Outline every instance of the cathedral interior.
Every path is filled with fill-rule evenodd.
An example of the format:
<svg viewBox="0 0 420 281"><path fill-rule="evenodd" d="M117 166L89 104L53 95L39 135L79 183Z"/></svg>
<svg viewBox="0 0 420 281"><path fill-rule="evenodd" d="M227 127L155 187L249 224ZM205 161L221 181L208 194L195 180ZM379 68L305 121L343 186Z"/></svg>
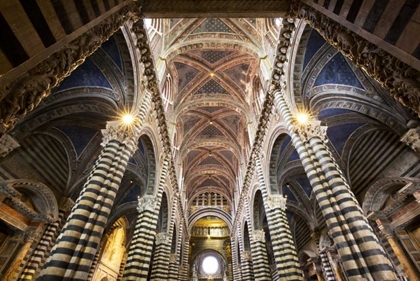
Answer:
<svg viewBox="0 0 420 281"><path fill-rule="evenodd" d="M420 280L420 2L416 0L233 0L229 1L209 0L1 0L0 5L1 46L0 59L0 280L99 280L177 280L188 281L314 280L323 281Z"/></svg>

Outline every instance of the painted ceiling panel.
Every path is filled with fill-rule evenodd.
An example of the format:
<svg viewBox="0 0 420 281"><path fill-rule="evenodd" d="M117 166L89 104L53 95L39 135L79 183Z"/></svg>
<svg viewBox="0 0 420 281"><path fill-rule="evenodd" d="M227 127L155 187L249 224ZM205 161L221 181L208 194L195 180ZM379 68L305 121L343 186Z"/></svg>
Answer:
<svg viewBox="0 0 420 281"><path fill-rule="evenodd" d="M318 76L315 82L314 87L326 84L339 84L352 86L364 89L363 87L348 64L343 55L337 53L326 65Z"/></svg>
<svg viewBox="0 0 420 281"><path fill-rule="evenodd" d="M305 68L310 60L315 54L326 42L324 38L315 30L312 30L307 46L305 53L304 60L303 68Z"/></svg>
<svg viewBox="0 0 420 281"><path fill-rule="evenodd" d="M78 126L62 125L64 126L57 126L57 128L66 134L71 140L76 151L78 156L80 156L82 152L94 136L96 135L97 131L92 129Z"/></svg>
<svg viewBox="0 0 420 281"><path fill-rule="evenodd" d="M122 70L122 62L119 49L115 40L114 37L110 37L109 40L105 41L102 45L101 47L110 57L120 70Z"/></svg>
<svg viewBox="0 0 420 281"><path fill-rule="evenodd" d="M194 78L195 78L200 71L186 64L178 62L173 62L176 67L178 74L178 92L179 92Z"/></svg>
<svg viewBox="0 0 420 281"><path fill-rule="evenodd" d="M90 59L86 59L84 63L77 68L72 72L72 75L64 79L64 80L59 87L57 91L62 91L71 88L77 87L96 86L112 89L111 85L109 83L105 77L102 73Z"/></svg>
<svg viewBox="0 0 420 281"><path fill-rule="evenodd" d="M236 33L220 19L216 18L210 18L208 19L207 19L198 26L192 33L193 34L209 32L231 33Z"/></svg>
<svg viewBox="0 0 420 281"><path fill-rule="evenodd" d="M184 135L185 134L192 128L197 124L197 122L201 120L201 118L196 116L189 115L185 115L182 117L184 125L183 127L184 131Z"/></svg>
<svg viewBox="0 0 420 281"><path fill-rule="evenodd" d="M218 160L213 157L210 156L206 158L199 164L199 166L204 165L219 165L223 166Z"/></svg>
<svg viewBox="0 0 420 281"><path fill-rule="evenodd" d="M246 78L247 74L250 64L248 63L243 63L235 66L225 71L225 72L229 78L237 84L241 89L245 90L246 83L247 79Z"/></svg>
<svg viewBox="0 0 420 281"><path fill-rule="evenodd" d="M218 187L219 185L215 180L211 179L206 179L206 180L202 182L199 186L200 187L214 186Z"/></svg>
<svg viewBox="0 0 420 281"><path fill-rule="evenodd" d="M222 136L224 135L219 129L212 125L209 125L201 131L198 136L204 137L203 136L209 137L216 136Z"/></svg>
<svg viewBox="0 0 420 281"><path fill-rule="evenodd" d="M213 50L209 50L207 51L198 51L192 52L195 54L199 56L208 62L212 64L213 64L234 53L235 52L229 51L221 51Z"/></svg>
<svg viewBox="0 0 420 281"><path fill-rule="evenodd" d="M230 128L236 133L238 133L239 127L239 122L241 118L240 116L236 115L231 115L233 116L229 116L222 119L229 127Z"/></svg>
<svg viewBox="0 0 420 281"><path fill-rule="evenodd" d="M363 125L364 124L358 123L354 123L352 124L345 124L328 128L327 133L327 135L331 142L334 146L338 153L341 155L343 151L342 151L345 144L347 140L354 131Z"/></svg>
<svg viewBox="0 0 420 281"><path fill-rule="evenodd" d="M228 91L215 81L213 79L209 81L196 92L196 94L229 94Z"/></svg>

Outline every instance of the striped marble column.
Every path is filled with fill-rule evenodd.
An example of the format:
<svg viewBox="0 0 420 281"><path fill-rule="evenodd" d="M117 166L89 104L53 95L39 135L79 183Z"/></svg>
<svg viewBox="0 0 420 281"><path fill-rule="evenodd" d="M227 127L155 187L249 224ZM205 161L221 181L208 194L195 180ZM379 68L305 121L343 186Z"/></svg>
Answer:
<svg viewBox="0 0 420 281"><path fill-rule="evenodd" d="M108 122L106 130L102 130L104 137L102 145L104 147L95 164L72 210L62 231L55 244L38 280L86 280L93 260L101 242L101 238L111 210L129 159L137 148L141 122L137 119L130 127L121 121Z"/></svg>
<svg viewBox="0 0 420 281"><path fill-rule="evenodd" d="M41 270L41 269L49 255L50 251L54 244L61 229L65 223L65 219L69 211L73 207L74 203L71 199L67 198L63 198L60 202L58 220L48 225L41 238L33 253L25 267L22 274L18 280L22 281L27 280L33 280L37 277Z"/></svg>
<svg viewBox="0 0 420 281"><path fill-rule="evenodd" d="M241 267L242 277L241 281L251 281L255 280L253 270L252 258L251 253L250 251L242 251L241 254Z"/></svg>
<svg viewBox="0 0 420 281"><path fill-rule="evenodd" d="M265 243L265 235L264 230L254 230L251 235L251 240L252 260L254 272L255 280L267 281L271 281L271 275L266 248Z"/></svg>
<svg viewBox="0 0 420 281"><path fill-rule="evenodd" d="M153 243L155 238L155 231L159 213L163 191L163 190L168 172L169 161L166 159L162 159L161 166L160 176L158 184L158 188L156 196L145 195L139 199L138 210L139 214L131 243L129 249L126 267L123 277L123 280L147 280L151 259L153 247Z"/></svg>
<svg viewBox="0 0 420 281"><path fill-rule="evenodd" d="M152 266L151 280L162 281L168 281L168 274L169 260L171 245L171 238L167 232L161 232L156 235L156 244Z"/></svg>
<svg viewBox="0 0 420 281"><path fill-rule="evenodd" d="M190 238L186 232L183 232L183 237L182 258L180 270L179 280L184 281L190 280L189 279L189 249L190 245L189 242Z"/></svg>
<svg viewBox="0 0 420 281"><path fill-rule="evenodd" d="M172 201L171 216L170 225L169 229L168 234L170 238L170 247L169 245L170 250L168 270L168 276L167 280L174 280L172 281L178 280L180 266L179 265L179 261L180 245L177 241L173 241L174 234L176 225L176 215L178 210L179 210L178 206L178 202L179 194L174 194ZM178 228L179 234L182 233L183 228L181 223ZM171 249L174 248L174 250ZM180 236L182 235L177 235Z"/></svg>
<svg viewBox="0 0 420 281"><path fill-rule="evenodd" d="M328 256L327 256L326 252L322 251L320 254L321 263L325 277L325 280L328 281L336 281L336 280L333 269L332 268L329 262Z"/></svg>
<svg viewBox="0 0 420 281"><path fill-rule="evenodd" d="M256 159L256 170L265 208L270 235L277 269L280 280L303 280L302 272L301 271L294 242L286 215L286 199L281 195L268 195L266 183L263 172L262 164L260 159Z"/></svg>
<svg viewBox="0 0 420 281"><path fill-rule="evenodd" d="M231 243L232 261L232 266L233 276L233 280L237 281L241 280L240 269L239 265L238 254L236 244L236 238L233 236L231 236Z"/></svg>
<svg viewBox="0 0 420 281"><path fill-rule="evenodd" d="M355 198L338 167L333 160L324 144L325 138L325 128L311 124L304 128L296 126L291 113L284 98L280 92L275 92L275 104L280 110L281 116L286 123L292 141L299 155L306 173L311 184L318 203L321 209L327 225L339 252L345 272L349 280L398 280L389 261L360 208Z"/></svg>

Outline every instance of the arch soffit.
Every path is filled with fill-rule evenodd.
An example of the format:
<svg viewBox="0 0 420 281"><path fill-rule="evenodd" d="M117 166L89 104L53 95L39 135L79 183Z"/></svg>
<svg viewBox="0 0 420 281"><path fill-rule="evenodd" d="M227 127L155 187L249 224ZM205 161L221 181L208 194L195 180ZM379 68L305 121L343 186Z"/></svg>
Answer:
<svg viewBox="0 0 420 281"><path fill-rule="evenodd" d="M385 204L389 196L398 191L405 186L410 186L416 190L420 190L420 179L416 178L392 177L386 177L378 180L370 186L364 198L362 206L363 211L367 215L372 212L379 211L381 207Z"/></svg>
<svg viewBox="0 0 420 281"><path fill-rule="evenodd" d="M189 217L188 222L188 232L191 233L192 229L192 228L197 221L202 218L208 216L214 216L222 220L226 223L230 230L232 230L232 219L230 214L223 210L215 208L204 208L195 212Z"/></svg>

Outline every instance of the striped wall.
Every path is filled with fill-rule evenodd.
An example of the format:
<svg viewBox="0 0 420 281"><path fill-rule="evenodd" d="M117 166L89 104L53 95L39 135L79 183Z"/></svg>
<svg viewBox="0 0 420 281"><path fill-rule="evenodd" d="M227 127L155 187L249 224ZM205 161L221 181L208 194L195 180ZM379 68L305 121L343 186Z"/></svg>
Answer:
<svg viewBox="0 0 420 281"><path fill-rule="evenodd" d="M406 59L413 58L419 63L420 57L420 1L416 0L304 0L302 1L342 24L371 42L390 52L390 48L385 46L388 44L392 47L397 47L409 55ZM402 57L393 53L393 55L405 61Z"/></svg>
<svg viewBox="0 0 420 281"><path fill-rule="evenodd" d="M126 0L8 0L6 1L0 1L0 28L2 31L2 40L0 40L0 75L5 73L36 55L81 27L89 23L93 20L114 7L124 2Z"/></svg>

